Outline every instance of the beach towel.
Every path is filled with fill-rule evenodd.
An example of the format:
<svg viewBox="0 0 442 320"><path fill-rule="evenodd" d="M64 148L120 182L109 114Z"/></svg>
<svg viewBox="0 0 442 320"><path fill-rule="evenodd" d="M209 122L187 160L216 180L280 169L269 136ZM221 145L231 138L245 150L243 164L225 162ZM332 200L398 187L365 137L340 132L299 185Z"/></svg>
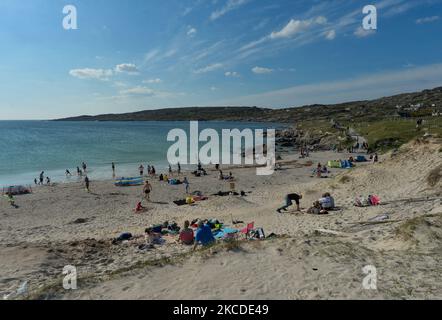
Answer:
<svg viewBox="0 0 442 320"><path fill-rule="evenodd" d="M331 168L341 168L341 162L336 160L330 160L332 161L328 161L327 166Z"/></svg>

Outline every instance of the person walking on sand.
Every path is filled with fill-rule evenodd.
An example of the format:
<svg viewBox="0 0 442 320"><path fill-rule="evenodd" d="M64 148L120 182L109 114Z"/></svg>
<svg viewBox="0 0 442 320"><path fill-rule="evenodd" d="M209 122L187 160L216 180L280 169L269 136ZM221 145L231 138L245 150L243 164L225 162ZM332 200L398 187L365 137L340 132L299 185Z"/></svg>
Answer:
<svg viewBox="0 0 442 320"><path fill-rule="evenodd" d="M144 166L141 164L139 167L139 171L141 178L143 176L144 172Z"/></svg>
<svg viewBox="0 0 442 320"><path fill-rule="evenodd" d="M143 188L143 191L145 199L150 202L150 194L152 190L152 187L148 181L146 180L145 184Z"/></svg>
<svg viewBox="0 0 442 320"><path fill-rule="evenodd" d="M90 192L90 181L87 175L84 180L85 184L85 185L87 192Z"/></svg>
<svg viewBox="0 0 442 320"><path fill-rule="evenodd" d="M190 185L188 180L187 177L184 177L183 183L185 186L186 194L189 194L189 185Z"/></svg>
<svg viewBox="0 0 442 320"><path fill-rule="evenodd" d="M302 199L302 195L294 193L286 195L285 199L286 203L285 205L278 209L277 210L278 213L281 213L281 210L287 211L287 208L294 204L293 203L292 201L295 201L297 207L297 211L301 211L300 206L300 200Z"/></svg>

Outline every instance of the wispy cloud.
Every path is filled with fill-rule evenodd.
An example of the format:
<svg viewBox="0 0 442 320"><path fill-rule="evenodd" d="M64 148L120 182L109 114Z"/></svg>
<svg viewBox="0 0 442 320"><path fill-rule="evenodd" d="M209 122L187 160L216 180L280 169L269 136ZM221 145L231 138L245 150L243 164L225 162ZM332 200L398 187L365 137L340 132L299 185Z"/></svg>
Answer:
<svg viewBox="0 0 442 320"><path fill-rule="evenodd" d="M290 38L311 27L317 25L322 25L328 22L324 16L320 16L314 19L302 20L297 20L291 19L287 25L283 27L280 31L270 33L270 39Z"/></svg>
<svg viewBox="0 0 442 320"><path fill-rule="evenodd" d="M441 18L438 16L430 16L432 17L428 17L420 18L416 20L416 24L423 24L435 22L439 20Z"/></svg>
<svg viewBox="0 0 442 320"><path fill-rule="evenodd" d="M159 78L154 78L156 79L152 79L144 80L143 83L150 84L157 84L162 83L162 80Z"/></svg>
<svg viewBox="0 0 442 320"><path fill-rule="evenodd" d="M98 69L88 68L84 68L82 69L74 69L69 71L69 74L74 77L81 79L92 79L106 81L113 75L113 71L109 69Z"/></svg>
<svg viewBox="0 0 442 320"><path fill-rule="evenodd" d="M367 37L376 33L376 30L370 29L371 30L366 30L362 27L360 26L354 31L354 35L359 38L362 38Z"/></svg>
<svg viewBox="0 0 442 320"><path fill-rule="evenodd" d="M234 71L227 71L229 72L225 72L225 76L228 77L238 77L240 76L238 72Z"/></svg>
<svg viewBox="0 0 442 320"><path fill-rule="evenodd" d="M193 27L190 26L188 27L187 36L192 37L194 37L197 33L197 29Z"/></svg>
<svg viewBox="0 0 442 320"><path fill-rule="evenodd" d="M268 68L256 66L257 67L252 68L252 72L256 74L269 74L273 72L274 70L270 68Z"/></svg>
<svg viewBox="0 0 442 320"><path fill-rule="evenodd" d="M124 95L122 96L129 95L136 95L153 96L155 95L155 91L147 87L138 86L136 87L135 87L123 90L120 91L120 95Z"/></svg>
<svg viewBox="0 0 442 320"><path fill-rule="evenodd" d="M218 19L229 12L238 8L248 2L250 0L228 0L226 4L221 8L213 12L212 13L210 17L211 20L213 21Z"/></svg>
<svg viewBox="0 0 442 320"><path fill-rule="evenodd" d="M195 74L202 74L210 72L215 71L223 67L223 64L219 63L215 63L207 66L206 67L195 70L194 71Z"/></svg>

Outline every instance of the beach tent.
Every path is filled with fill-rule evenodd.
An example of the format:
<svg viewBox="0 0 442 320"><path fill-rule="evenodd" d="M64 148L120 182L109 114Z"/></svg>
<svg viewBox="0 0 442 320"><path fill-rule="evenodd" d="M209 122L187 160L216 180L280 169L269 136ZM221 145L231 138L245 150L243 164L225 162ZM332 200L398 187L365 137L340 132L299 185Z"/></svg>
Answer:
<svg viewBox="0 0 442 320"><path fill-rule="evenodd" d="M3 188L3 194L20 195L33 193L31 187L27 187L19 185L20 186L11 186Z"/></svg>
<svg viewBox="0 0 442 320"><path fill-rule="evenodd" d="M336 160L332 160L327 162L329 163L327 164L329 168L341 168L341 162Z"/></svg>

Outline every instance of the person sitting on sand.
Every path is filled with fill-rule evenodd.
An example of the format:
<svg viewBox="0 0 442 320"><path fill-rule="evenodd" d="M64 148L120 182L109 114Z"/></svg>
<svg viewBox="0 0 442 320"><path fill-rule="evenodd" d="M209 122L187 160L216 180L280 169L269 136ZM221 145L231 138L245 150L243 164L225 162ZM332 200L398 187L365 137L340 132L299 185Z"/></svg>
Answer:
<svg viewBox="0 0 442 320"><path fill-rule="evenodd" d="M161 238L161 234L157 233L154 232L152 227L150 227L145 229L145 238L147 245L151 245L152 246L155 244L161 244L165 241Z"/></svg>
<svg viewBox="0 0 442 320"><path fill-rule="evenodd" d="M143 188L143 190L144 196L147 201L150 201L150 194L152 190L152 187L148 181L146 180L145 184Z"/></svg>
<svg viewBox="0 0 442 320"><path fill-rule="evenodd" d="M212 233L210 226L207 224L203 223L203 221L199 221L198 224L198 228L196 232L195 238L195 242L193 250L195 250L199 243L203 246L207 246L212 244L216 241Z"/></svg>
<svg viewBox="0 0 442 320"><path fill-rule="evenodd" d="M186 245L192 245L194 242L194 231L189 227L190 225L190 223L187 219L184 223L184 227L182 231L180 233L179 238L180 242Z"/></svg>
<svg viewBox="0 0 442 320"><path fill-rule="evenodd" d="M234 180L234 178L232 172L229 172L229 175L228 180Z"/></svg>
<svg viewBox="0 0 442 320"><path fill-rule="evenodd" d="M332 209L336 206L335 205L334 199L329 192L323 194L321 199L319 199L319 202L322 208L325 209Z"/></svg>
<svg viewBox="0 0 442 320"><path fill-rule="evenodd" d="M224 176L222 170L219 170L219 180L224 180Z"/></svg>
<svg viewBox="0 0 442 320"><path fill-rule="evenodd" d="M287 208L294 204L293 203L292 201L295 201L297 207L297 211L301 211L300 206L300 200L302 199L302 195L299 195L295 193L291 193L293 194L289 194L285 196L286 205L285 205L278 209L277 210L278 213L281 213L281 210L287 211Z"/></svg>

